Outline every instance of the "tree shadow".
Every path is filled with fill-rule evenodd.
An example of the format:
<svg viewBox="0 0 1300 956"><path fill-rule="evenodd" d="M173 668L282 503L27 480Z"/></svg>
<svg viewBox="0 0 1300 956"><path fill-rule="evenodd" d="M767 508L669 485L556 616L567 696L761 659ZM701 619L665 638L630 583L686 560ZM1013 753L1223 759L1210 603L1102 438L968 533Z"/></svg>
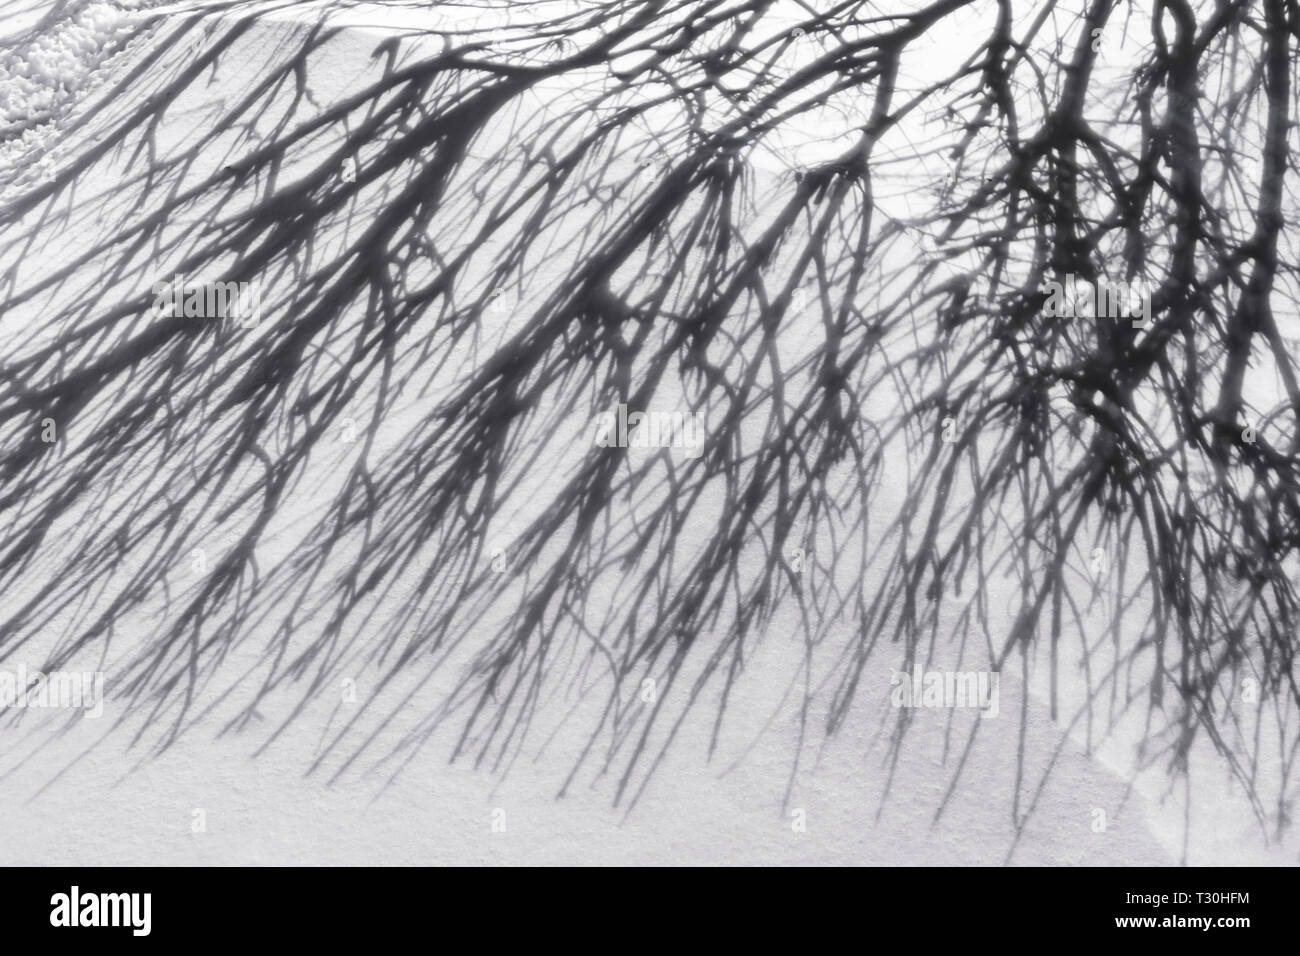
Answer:
<svg viewBox="0 0 1300 956"><path fill-rule="evenodd" d="M37 653L47 671L100 660L135 737L153 753L211 714L240 729L279 691L297 695L263 746L327 701L327 736L312 766L336 778L364 755L396 774L443 725L459 726L455 754L498 769L517 757L540 708L564 700L590 734L571 771L617 776L616 800L634 803L698 703L710 714L715 745L747 655L768 629L795 621L802 645L800 735L840 729L861 697L884 699L890 688L862 684L868 658L889 652L901 668L1020 669L1093 747L1126 721L1141 722L1143 760L1182 773L1197 740L1209 740L1275 833L1288 825L1294 735L1298 388L1279 318L1294 315L1295 257L1286 236L1292 22L1285 3L1166 4L1169 22L1098 0L1077 18L943 0L885 18L850 2L785 23L775 2L486 3L476 15L362 37L324 16L309 25L226 9L155 20L67 129L51 180L21 180L3 211L3 329L15 346L0 366L1 660ZM592 427L615 407L698 416L706 436L698 458L668 448L601 447ZM194 283L252 283L260 292L257 322L159 313L157 285L179 275ZM1067 277L1149 288L1148 314L1047 316L1048 282ZM365 80L323 99L345 42L371 47ZM917 81L927 42L963 27L962 59ZM1098 29L1118 37L1122 8L1134 50L1123 70L1099 66ZM346 713L336 704L339 682L367 667L377 696ZM911 722L902 708L890 732L895 758ZM1014 817L1022 822L1032 783L1016 780ZM982 723L973 720L952 788ZM817 158L790 162L792 141Z"/></svg>

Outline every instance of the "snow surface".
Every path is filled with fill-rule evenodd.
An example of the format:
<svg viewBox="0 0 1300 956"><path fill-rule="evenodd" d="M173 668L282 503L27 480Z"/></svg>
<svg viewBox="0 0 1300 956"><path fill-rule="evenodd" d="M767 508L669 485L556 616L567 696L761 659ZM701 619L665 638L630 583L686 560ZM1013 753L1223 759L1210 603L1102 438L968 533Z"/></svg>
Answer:
<svg viewBox="0 0 1300 956"><path fill-rule="evenodd" d="M800 642L777 639L755 654L738 700L726 759L705 763L709 724L692 724L641 805L628 818L610 808L608 789L583 790L557 802L553 796L568 764L560 757L514 767L504 780L461 763L449 767L436 747L378 794L374 781L353 778L326 789L318 777L303 777L301 760L317 749L319 728L303 721L272 752L253 760L248 739L195 734L155 760L127 753L118 737L96 742L108 728L83 721L54 743L19 752L4 765L6 785L0 793L0 861L16 863L379 863L566 862L715 863L828 862L893 864L1002 862L1016 837L1008 806L1018 743L1015 720L993 721L950 811L937 821L933 817L953 769L942 719L922 720L886 801L887 769L876 722L869 720L808 756L790 804L808 809L808 833L794 833L780 801L798 727L795 713L772 706L785 698ZM61 4L57 17L37 32L41 12L26 8L0 22L0 122L5 123L0 165L25 181L58 156L61 123L90 88L112 74L123 45L151 14L184 15L202 5L87 1ZM1124 776L1069 740L1016 849L1015 862L1156 865L1178 858L1182 809L1130 791ZM333 44L338 71L312 75L313 96L325 103L347 95L349 82L368 67L375 34L429 22L427 13L354 3L334 15L350 28ZM261 55L321 5L263 4L268 17L220 66L210 97L256 72ZM1225 822L1205 829L1214 845L1200 862L1266 861L1235 804L1210 804ZM1062 737L1030 694L1028 746L1032 766L1045 767ZM95 169L84 195L111 193L116 172L111 165ZM1006 681L1002 712L1014 716L1025 691ZM508 832L491 834L490 814L495 807L507 810ZM1105 836L1092 833L1093 809L1106 808L1110 823ZM183 142L186 125L169 119L159 137ZM193 833L190 824L196 807L206 810L207 832ZM561 756L583 743L571 735L553 748ZM869 677L887 683L883 662Z"/></svg>

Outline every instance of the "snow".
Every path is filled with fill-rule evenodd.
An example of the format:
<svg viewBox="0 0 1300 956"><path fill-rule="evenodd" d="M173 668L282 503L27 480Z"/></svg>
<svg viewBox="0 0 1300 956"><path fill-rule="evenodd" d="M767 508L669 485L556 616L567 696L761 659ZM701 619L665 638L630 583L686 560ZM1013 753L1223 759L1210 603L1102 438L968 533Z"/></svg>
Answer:
<svg viewBox="0 0 1300 956"><path fill-rule="evenodd" d="M89 749L100 728L84 725L15 774L0 801L11 862L337 863L342 862L819 862L874 863L1001 862L1012 828L1007 810L1017 744L1014 717L983 733L993 741L977 754L949 816L936 825L929 818L948 778L942 720L921 721L887 808L875 817L888 785L873 711L860 727L811 756L792 803L809 809L809 834L800 840L779 805L797 723L789 711L774 712L798 666L801 644L790 635L778 635L756 653L738 700L729 758L708 766L702 758L710 727L694 722L643 804L622 826L604 791L584 791L556 803L556 768L568 769L561 756L515 770L507 782L445 761L445 751L431 745L409 772L375 797L371 782L347 781L327 792L318 778L301 779L299 761L315 752L318 728L303 720L275 751L253 762L249 737L228 737L212 744L206 728L134 773L124 774L134 761L113 742ZM115 58L152 15L176 16L229 4L160 3L155 0L86 0L65 4L53 22L34 32L40 17L27 8L0 24L6 46L0 64L0 171L26 182L59 156L61 121L87 91L113 74ZM1017 862L1166 863L1176 852L1178 815L1125 793L1125 780L1093 756L1069 746L1018 849ZM263 9L267 24L309 19L325 9L346 32L339 48L349 66L335 77L313 77L314 94L324 102L343 98L373 39L357 43L357 35L429 28L430 10L390 4L238 4L237 15ZM211 97L256 73L263 35L236 48L217 74ZM1043 760L1059 735L1031 695L1030 751ZM95 172L90 195L108 193L120 170L109 165ZM1089 829L1095 805L1109 808L1112 829L1108 839ZM497 840L488 830L489 811L504 806L511 828ZM50 850L48 836L63 829L85 834L84 841ZM210 832L196 835L188 827L193 808L207 808ZM169 116L160 136L183 143L189 127ZM483 11L444 5L437 16L484 17ZM1004 687L1003 714L1017 713L1016 689ZM833 153L830 144L807 144L809 162ZM61 755L75 771L51 783ZM878 686L888 685L884 662L868 675ZM560 754L583 743L570 734L555 745ZM25 802L33 789L52 783L38 802Z"/></svg>

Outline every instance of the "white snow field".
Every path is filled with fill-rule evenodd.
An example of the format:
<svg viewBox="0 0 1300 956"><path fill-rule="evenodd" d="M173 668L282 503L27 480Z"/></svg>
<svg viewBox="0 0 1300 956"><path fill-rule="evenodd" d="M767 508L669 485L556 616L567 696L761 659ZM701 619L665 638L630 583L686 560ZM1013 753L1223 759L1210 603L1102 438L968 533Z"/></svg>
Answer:
<svg viewBox="0 0 1300 956"><path fill-rule="evenodd" d="M1266 844L1243 798L1226 785L1211 755L1194 754L1195 785L1170 789L1160 770L1134 776L1131 735L1087 752L1081 735L1052 722L1035 676L1002 675L998 718L981 721L975 744L964 754L972 720L966 711L920 710L895 764L887 748L895 714L883 692L857 707L847 728L823 744L816 726L801 732L797 672L804 648L792 621L788 632L770 631L753 648L711 757L712 710L698 707L633 807L612 805L617 774L567 776L588 739L581 721L564 719L579 698L553 702L531 747L499 769L448 760L459 728L449 725L396 761L376 762L383 746L345 768L310 766L349 715L334 699L316 704L260 750L299 700L292 693L271 702L240 732L220 733L229 717L216 690L207 693L212 710L159 755L131 743L136 721L114 726L122 705L110 695L104 719L65 718L0 725L0 862L20 864L775 864L990 864L1154 866L1176 863L1283 863L1295 854ZM269 60L286 55L327 13L341 30L312 57L305 72L309 116L343 100L386 68L381 51L396 36L401 56L440 49L440 39L410 32L437 17L472 15L458 5L422 12L358 3L163 4L92 2L52 5L23 0L0 24L7 51L0 65L0 170L13 194L85 153L111 121L137 107L195 54L184 45L148 64L117 101L91 114L99 93L140 65L137 46L122 44L160 13L156 31L211 7L203 34L214 37L238 18L257 17L149 131L157 154L179 153L206 131L206 121L252 86ZM0 265L18 268L20 288L57 269L70 254L109 236L130 203L145 215L155 195L122 193L121 184L134 180L132 148L96 157L50 205L30 212L26 224L45 219L41 248L2 249ZM53 305L107 294L93 270L0 318L3 341L33 343L52 333L41 320ZM288 544L318 502L312 492L337 484L330 460L312 461L290 513L276 516L273 540ZM452 676L422 672L384 698L411 727L438 700ZM184 176L196 182L239 155L234 133L219 138ZM403 415L385 421L376 456L412 428L431 397L413 398ZM230 654L231 673L257 664L269 635L250 634ZM109 656L127 656L157 623L141 612ZM867 666L862 683L890 687L891 661L883 657ZM356 687L363 704L375 690L373 673L358 669ZM380 738L396 748L403 743L400 720ZM170 250L158 248L157 275L170 273ZM525 303L537 290L519 289L516 298ZM495 147L481 141L470 157Z"/></svg>

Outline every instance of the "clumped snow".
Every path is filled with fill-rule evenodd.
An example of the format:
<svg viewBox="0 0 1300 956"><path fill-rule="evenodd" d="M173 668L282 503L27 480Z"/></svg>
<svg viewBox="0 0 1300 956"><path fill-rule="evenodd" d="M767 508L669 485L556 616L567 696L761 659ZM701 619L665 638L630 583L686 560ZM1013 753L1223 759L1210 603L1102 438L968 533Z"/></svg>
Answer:
<svg viewBox="0 0 1300 956"><path fill-rule="evenodd" d="M52 173L58 121L77 98L98 80L106 63L142 28L141 13L161 5L162 0L72 0L62 3L33 4L20 11L0 15L0 133L0 176L12 182L19 173L24 181Z"/></svg>

